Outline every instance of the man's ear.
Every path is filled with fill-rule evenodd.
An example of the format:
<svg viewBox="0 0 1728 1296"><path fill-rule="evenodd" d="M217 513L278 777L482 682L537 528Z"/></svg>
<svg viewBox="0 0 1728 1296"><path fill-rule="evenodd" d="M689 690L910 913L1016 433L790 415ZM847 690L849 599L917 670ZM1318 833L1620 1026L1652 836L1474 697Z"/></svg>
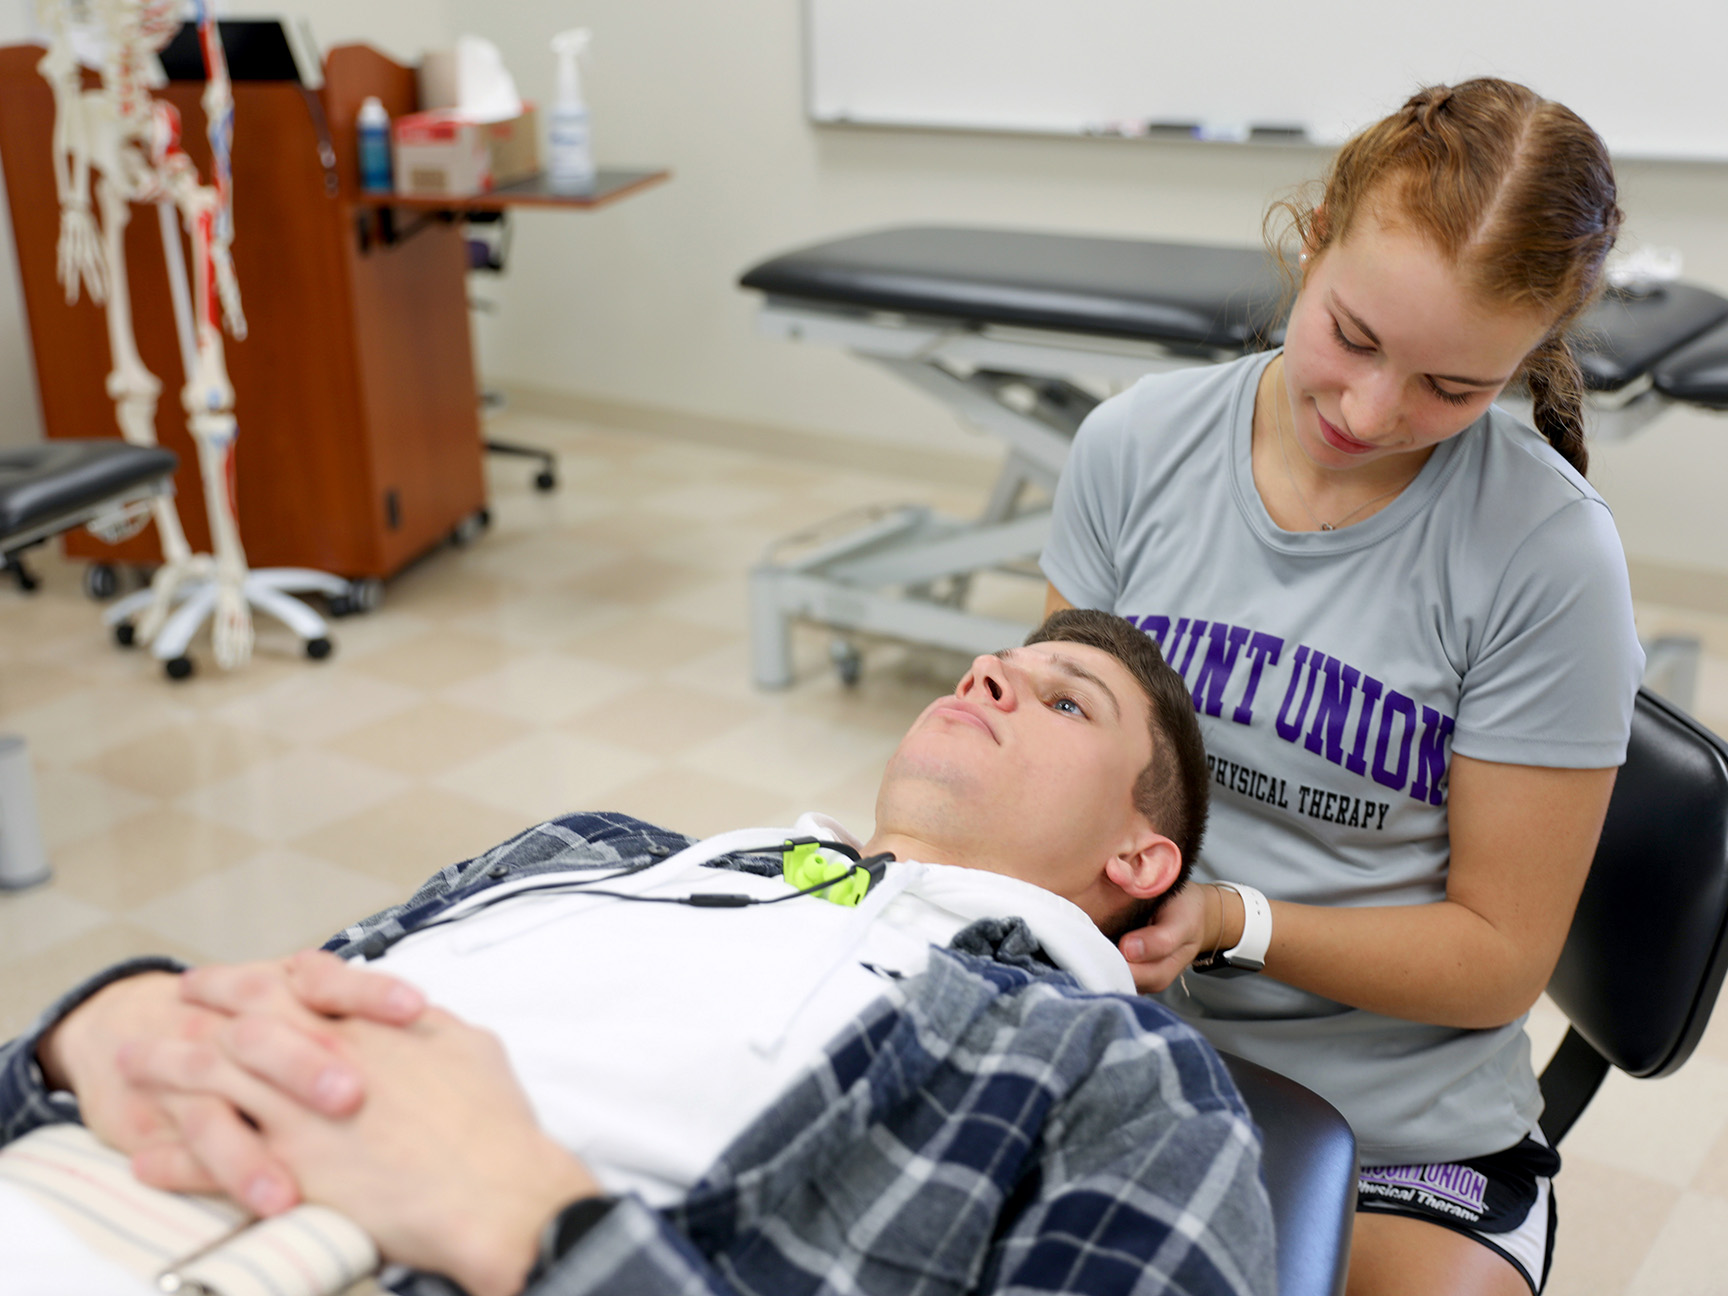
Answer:
<svg viewBox="0 0 1728 1296"><path fill-rule="evenodd" d="M1147 829L1126 849L1112 856L1105 865L1104 877L1132 900L1144 900L1163 895L1180 876L1181 860L1180 850L1171 839Z"/></svg>

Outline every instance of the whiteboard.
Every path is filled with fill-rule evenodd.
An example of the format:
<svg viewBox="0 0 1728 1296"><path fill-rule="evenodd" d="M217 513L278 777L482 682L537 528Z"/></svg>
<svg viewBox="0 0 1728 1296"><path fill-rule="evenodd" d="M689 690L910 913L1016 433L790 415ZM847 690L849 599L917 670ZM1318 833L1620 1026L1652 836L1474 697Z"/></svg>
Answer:
<svg viewBox="0 0 1728 1296"><path fill-rule="evenodd" d="M1301 128L1309 141L1328 146L1397 108L1418 85L1492 74L1518 80L1574 109L1597 129L1614 153L1628 157L1728 160L1728 0L1246 0L806 0L807 111L816 122L1080 134L1139 133L1147 123L1182 123L1215 138L1235 138L1251 127Z"/></svg>

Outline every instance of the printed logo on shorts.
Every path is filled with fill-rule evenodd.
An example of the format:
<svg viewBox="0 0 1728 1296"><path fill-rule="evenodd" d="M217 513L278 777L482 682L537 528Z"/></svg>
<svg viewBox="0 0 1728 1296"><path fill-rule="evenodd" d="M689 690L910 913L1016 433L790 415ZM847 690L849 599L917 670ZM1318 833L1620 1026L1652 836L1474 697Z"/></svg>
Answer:
<svg viewBox="0 0 1728 1296"><path fill-rule="evenodd" d="M1486 1211L1487 1177L1466 1165L1443 1163L1437 1164L1364 1168L1360 1173L1359 1190L1362 1194L1390 1201L1420 1205L1471 1224L1481 1221Z"/></svg>

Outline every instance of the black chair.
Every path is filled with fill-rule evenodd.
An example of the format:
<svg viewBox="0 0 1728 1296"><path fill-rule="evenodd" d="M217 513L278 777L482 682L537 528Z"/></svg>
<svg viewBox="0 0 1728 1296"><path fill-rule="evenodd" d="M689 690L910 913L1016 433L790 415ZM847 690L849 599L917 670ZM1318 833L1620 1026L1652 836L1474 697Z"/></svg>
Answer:
<svg viewBox="0 0 1728 1296"><path fill-rule="evenodd" d="M1239 1057L1221 1054L1263 1135L1263 1169L1277 1233L1278 1290L1281 1296L1339 1296L1344 1290L1356 1202L1357 1171L1356 1142L1348 1123L1329 1103L1295 1081Z"/></svg>
<svg viewBox="0 0 1728 1296"><path fill-rule="evenodd" d="M1627 758L1619 773L1591 871L1548 992L1572 1024L1540 1079L1547 1108L1540 1124L1550 1143L1558 1144L1593 1097L1611 1065L1643 1079L1671 1074L1689 1058L1703 1033L1728 968L1728 744L1654 693L1639 691ZM1265 1174L1277 1228L1281 1296L1342 1292L1354 1214L1356 1172L1354 1140L1344 1119L1318 1096L1280 1075L1226 1054L1225 1059L1265 1138Z"/></svg>
<svg viewBox="0 0 1728 1296"><path fill-rule="evenodd" d="M1556 1145L1574 1124L1612 1066L1642 1079L1670 1075L1690 1057L1705 1028L1728 967L1728 744L1654 693L1639 691L1627 759L1617 778L1599 847L1548 993L1569 1019L1570 1029L1540 1078L1547 1109L1540 1123L1545 1136Z"/></svg>
<svg viewBox="0 0 1728 1296"><path fill-rule="evenodd" d="M87 440L61 439L0 450L0 571L10 572L27 593L38 584L24 567L19 556L29 548L126 505L172 490L171 477L179 461L172 452L155 446L135 446L113 438Z"/></svg>
<svg viewBox="0 0 1728 1296"><path fill-rule="evenodd" d="M464 212L465 243L470 271L502 275L507 265L511 240L509 214L506 210L488 211ZM482 441L487 452L537 461L538 469L533 480L536 490L549 492L557 488L556 459L551 451L527 444L486 437ZM495 390L484 390L481 394L482 408L488 411L503 407L503 393ZM470 297L470 308L489 312L496 309L492 302ZM494 238L482 237L479 231L485 225L496 230Z"/></svg>

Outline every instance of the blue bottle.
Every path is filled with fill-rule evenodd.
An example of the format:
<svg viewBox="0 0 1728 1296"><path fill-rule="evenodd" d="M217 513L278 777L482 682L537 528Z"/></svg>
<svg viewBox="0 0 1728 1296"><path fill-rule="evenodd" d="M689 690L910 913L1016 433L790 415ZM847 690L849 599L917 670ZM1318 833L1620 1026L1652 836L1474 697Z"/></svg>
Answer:
<svg viewBox="0 0 1728 1296"><path fill-rule="evenodd" d="M370 96L364 100L358 116L358 147L361 190L372 193L389 193L394 189L390 153L390 119L378 97Z"/></svg>

